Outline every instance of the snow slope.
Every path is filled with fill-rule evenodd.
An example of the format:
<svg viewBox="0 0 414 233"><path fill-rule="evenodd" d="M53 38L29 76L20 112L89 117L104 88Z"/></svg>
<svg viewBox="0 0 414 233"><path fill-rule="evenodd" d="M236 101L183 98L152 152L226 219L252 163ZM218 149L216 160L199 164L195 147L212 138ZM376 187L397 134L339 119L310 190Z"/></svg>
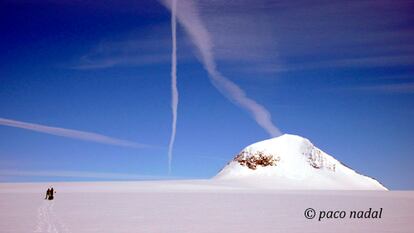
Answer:
<svg viewBox="0 0 414 233"><path fill-rule="evenodd" d="M243 183L253 186L273 189L330 189L367 190L386 190L386 188L377 181L369 177L362 175L347 167L337 160L316 147L307 139L294 135L285 134L281 136L252 144L244 149L223 169L219 173L214 179L217 180L232 180L236 182Z"/></svg>

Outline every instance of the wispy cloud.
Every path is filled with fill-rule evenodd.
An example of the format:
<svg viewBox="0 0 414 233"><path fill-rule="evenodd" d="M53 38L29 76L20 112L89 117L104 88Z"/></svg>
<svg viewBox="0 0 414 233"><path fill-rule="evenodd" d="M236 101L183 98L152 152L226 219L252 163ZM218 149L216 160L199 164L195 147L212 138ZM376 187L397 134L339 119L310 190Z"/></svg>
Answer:
<svg viewBox="0 0 414 233"><path fill-rule="evenodd" d="M80 171L51 170L40 170L42 171L37 170L33 171L34 170L22 170L2 169L0 172L0 176L13 176L28 177L26 176L35 177L52 177L75 178L85 178L100 179L123 180L137 180L160 179L167 179L172 177L161 176L145 175L125 173L98 172Z"/></svg>
<svg viewBox="0 0 414 233"><path fill-rule="evenodd" d="M172 40L171 69L171 92L172 98L171 97L172 120L172 127L170 139L168 149L168 168L169 174L171 171L171 166L173 155L173 148L175 140L176 135L177 115L177 110L178 106L179 96L177 85L177 45L176 40L177 42L176 31L176 8L177 0L173 0L172 10L171 23Z"/></svg>
<svg viewBox="0 0 414 233"><path fill-rule="evenodd" d="M351 88L355 90L367 91L371 91L387 93L391 93L408 94L414 94L414 83L412 82L410 83L406 83L388 84L370 85L366 86Z"/></svg>
<svg viewBox="0 0 414 233"><path fill-rule="evenodd" d="M148 30L140 33L134 32L124 35L119 35L116 39L112 38L107 38L102 40L69 66L71 69L84 70L88 70L103 69L117 67L133 67L146 66L160 64L168 64L170 61L170 49L171 39L168 33L166 34L168 28L161 26L154 26L146 29ZM187 50L183 48L183 52L179 54L181 60L186 60L189 54L184 52ZM189 43L184 39L180 46L185 47L189 47Z"/></svg>
<svg viewBox="0 0 414 233"><path fill-rule="evenodd" d="M414 59L414 31L412 25L413 15L410 10L413 6L412 1L403 1L395 2L386 0L370 1L311 1L282 1L272 2L259 0L255 1L241 0L244 10L249 6L249 11L258 19L265 17L273 23L268 29L273 32L273 39L278 42L276 46L280 60L284 61L282 65L278 63L268 64L262 63L257 66L245 67L251 72L266 72L270 73L285 72L331 68L339 68L343 69L354 68L396 68L402 66L412 66Z"/></svg>
<svg viewBox="0 0 414 233"><path fill-rule="evenodd" d="M170 41L162 38L135 38L131 35L130 37L115 41L110 41L106 40L99 43L96 47L80 58L71 68L80 70L109 68L117 66L140 66L154 64L167 63L169 60L167 43Z"/></svg>
<svg viewBox="0 0 414 233"><path fill-rule="evenodd" d="M139 148L150 147L149 145L143 144L121 139L111 137L104 135L91 132L82 131L64 128L48 126L44 125L26 122L19 121L10 119L0 118L0 125L18 128L39 132L47 134L53 135L70 138L87 141L90 141L98 143L111 145L124 147Z"/></svg>
<svg viewBox="0 0 414 233"><path fill-rule="evenodd" d="M342 68L346 69L351 68L381 68L388 67L386 68L409 66L414 66L414 54L409 54L407 55L401 55L377 56L359 57L338 59L334 59L318 61L309 61L301 63L294 63L286 64L283 66L264 66L254 67L255 71L266 72L270 73L285 72L299 71L312 70L323 69Z"/></svg>
<svg viewBox="0 0 414 233"><path fill-rule="evenodd" d="M85 70L102 69L109 68L117 66L126 66L124 67L133 66L141 66L155 64L164 63L168 61L168 55L164 54L157 55L121 55L110 57L112 56L105 56L98 58L92 58L87 55L81 58L80 63L72 66L70 68L78 70Z"/></svg>
<svg viewBox="0 0 414 233"><path fill-rule="evenodd" d="M237 85L221 74L218 70L213 51L213 42L209 32L202 21L197 8L193 1L180 1L177 7L177 16L178 20L183 26L194 44L197 48L199 53L199 60L203 63L204 67L209 74L211 83L226 97L231 101L249 112L260 126L267 131L270 136L277 136L281 134L279 130L272 122L270 114L264 107L248 97L244 91ZM172 1L168 0L161 1L168 9L172 10Z"/></svg>
<svg viewBox="0 0 414 233"><path fill-rule="evenodd" d="M324 67L382 67L403 66L414 65L414 54L409 55L399 55L395 56L391 55L387 56L381 56L363 57L359 58L341 59L316 63L309 63L307 68Z"/></svg>

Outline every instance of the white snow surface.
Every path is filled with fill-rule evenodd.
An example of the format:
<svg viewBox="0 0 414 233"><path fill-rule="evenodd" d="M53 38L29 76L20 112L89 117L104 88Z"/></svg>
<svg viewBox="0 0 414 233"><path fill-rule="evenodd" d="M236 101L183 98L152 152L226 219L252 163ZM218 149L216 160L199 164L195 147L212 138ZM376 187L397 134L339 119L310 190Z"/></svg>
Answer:
<svg viewBox="0 0 414 233"><path fill-rule="evenodd" d="M64 233L233 233L268 233L275 232L298 233L326 233L370 232L383 233L414 233L414 192L380 191L348 191L276 190L248 187L229 180L177 180L173 181L100 182L25 183L0 183L0 232L11 233L45 232ZM372 219L350 219L348 216L342 219L325 219L321 221L305 218L304 211L310 207L318 211L362 211L383 209L382 218ZM56 192L54 201L44 200L44 192L52 185Z"/></svg>
<svg viewBox="0 0 414 233"><path fill-rule="evenodd" d="M241 158L247 159L260 153L271 156L277 160L275 166L258 166L255 170L242 165L238 161L232 160L213 178L217 180L231 180L253 186L269 189L302 189L355 190L388 190L375 179L360 174L345 166L340 162L315 146L307 139L296 135L284 134L285 135L255 143L245 148L239 153Z"/></svg>

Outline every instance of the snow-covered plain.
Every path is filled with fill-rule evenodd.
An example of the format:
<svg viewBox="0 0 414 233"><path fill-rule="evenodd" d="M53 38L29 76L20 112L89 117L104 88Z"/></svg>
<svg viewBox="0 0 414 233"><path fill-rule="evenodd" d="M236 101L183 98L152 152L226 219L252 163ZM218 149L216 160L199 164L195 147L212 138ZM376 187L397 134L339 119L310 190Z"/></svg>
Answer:
<svg viewBox="0 0 414 233"><path fill-rule="evenodd" d="M0 231L9 233L18 232L108 232L113 233L130 232L195 233L246 232L265 233L276 232L390 232L394 233L403 232L410 233L414 232L414 192L380 191L304 191L296 190L286 191L249 187L233 181L219 180L188 180L184 181L148 181L126 182L32 183L0 183ZM317 211L322 210L363 210L383 208L382 219L326 219L319 222L317 219L306 219L303 212L308 208L313 208ZM44 193L51 184L57 192L54 201L44 200Z"/></svg>

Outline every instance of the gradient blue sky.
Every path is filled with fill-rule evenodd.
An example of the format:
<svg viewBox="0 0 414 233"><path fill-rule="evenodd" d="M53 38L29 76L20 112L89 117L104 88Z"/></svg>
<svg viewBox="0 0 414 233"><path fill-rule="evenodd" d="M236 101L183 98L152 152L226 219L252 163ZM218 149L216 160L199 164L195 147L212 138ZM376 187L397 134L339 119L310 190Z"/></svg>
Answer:
<svg viewBox="0 0 414 233"><path fill-rule="evenodd" d="M200 54L185 28L179 22L177 30L178 58L178 88L180 95L176 141L171 174L168 174L167 147L171 129L170 89L171 53L170 10L158 1L7 1L0 2L0 119L0 181L51 181L192 178L206 178L214 176L236 153L249 144L269 137L265 130L258 126L250 114L227 99L210 83L208 74L200 61ZM414 123L414 1L293 1L216 1L198 0L193 2L197 15L209 33L215 61L220 72L243 89L249 97L262 105L271 113L273 122L283 133L297 134L310 139L317 146L359 172L374 177L390 189L414 189ZM18 121L61 129L42 128L40 132L15 127ZM5 119L14 121L13 127L6 125ZM191 2L179 0L178 5Z"/></svg>

